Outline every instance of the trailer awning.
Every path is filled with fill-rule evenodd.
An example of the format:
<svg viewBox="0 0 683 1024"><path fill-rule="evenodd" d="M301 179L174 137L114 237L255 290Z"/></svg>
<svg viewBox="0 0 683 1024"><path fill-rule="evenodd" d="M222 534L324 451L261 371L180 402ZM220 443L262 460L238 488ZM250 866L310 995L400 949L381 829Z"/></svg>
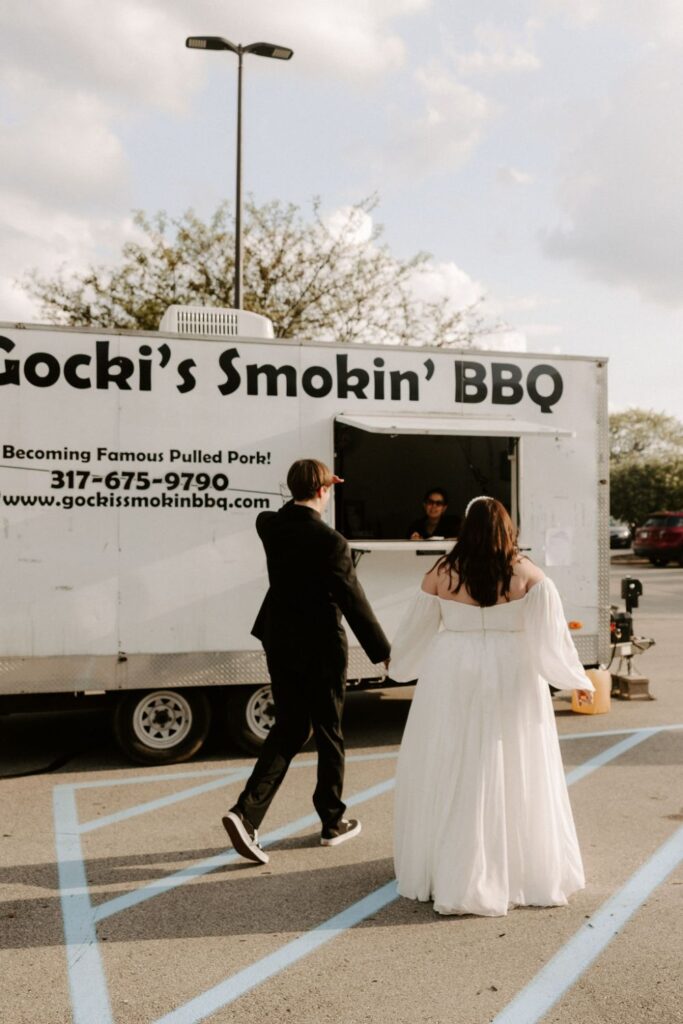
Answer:
<svg viewBox="0 0 683 1024"><path fill-rule="evenodd" d="M372 433L394 434L453 435L518 437L530 435L573 436L574 432L565 428L514 419L458 416L403 414L343 414L336 416L336 422Z"/></svg>

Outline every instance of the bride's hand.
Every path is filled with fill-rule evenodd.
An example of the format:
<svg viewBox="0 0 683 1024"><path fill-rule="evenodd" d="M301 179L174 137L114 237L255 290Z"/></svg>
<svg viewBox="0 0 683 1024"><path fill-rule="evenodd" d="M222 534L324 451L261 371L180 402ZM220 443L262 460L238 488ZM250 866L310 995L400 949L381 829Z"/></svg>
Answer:
<svg viewBox="0 0 683 1024"><path fill-rule="evenodd" d="M593 691L589 691L580 689L577 692L578 701L580 704L583 703L592 704L594 696Z"/></svg>

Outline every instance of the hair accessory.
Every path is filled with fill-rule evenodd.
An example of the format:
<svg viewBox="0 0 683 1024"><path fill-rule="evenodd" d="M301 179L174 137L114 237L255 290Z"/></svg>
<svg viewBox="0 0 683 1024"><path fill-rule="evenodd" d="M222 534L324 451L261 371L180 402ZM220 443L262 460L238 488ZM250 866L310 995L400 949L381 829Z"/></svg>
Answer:
<svg viewBox="0 0 683 1024"><path fill-rule="evenodd" d="M495 500L491 496L483 495L479 495L470 500L465 510L465 518L469 512L471 508L476 502L484 500Z"/></svg>

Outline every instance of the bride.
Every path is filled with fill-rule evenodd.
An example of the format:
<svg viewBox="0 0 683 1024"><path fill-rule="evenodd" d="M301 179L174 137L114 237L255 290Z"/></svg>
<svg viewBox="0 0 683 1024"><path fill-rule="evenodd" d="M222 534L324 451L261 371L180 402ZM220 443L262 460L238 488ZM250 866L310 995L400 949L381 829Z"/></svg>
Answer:
<svg viewBox="0 0 683 1024"><path fill-rule="evenodd" d="M389 672L396 681L418 680L399 754L396 783L394 857L400 895L432 903L439 914L505 915L511 905L560 906L586 883L568 796L548 685L579 691L579 700L590 701L593 687L583 670L566 625L560 598L553 582L517 551L515 527L503 505L491 497L478 497L469 504L459 537L452 550L425 575L421 588L397 632Z"/></svg>

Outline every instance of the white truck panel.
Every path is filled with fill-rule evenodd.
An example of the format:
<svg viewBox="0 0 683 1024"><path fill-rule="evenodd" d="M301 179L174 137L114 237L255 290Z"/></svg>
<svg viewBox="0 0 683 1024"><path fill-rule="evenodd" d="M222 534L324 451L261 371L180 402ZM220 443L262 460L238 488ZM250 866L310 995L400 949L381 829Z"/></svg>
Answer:
<svg viewBox="0 0 683 1024"><path fill-rule="evenodd" d="M403 439L428 437L422 426L406 434L416 417L433 417L440 444L458 435L456 488L467 477L452 511L461 511L473 487L467 466L468 437L491 449L490 466L501 464L507 423L512 440L510 499L519 516L521 545L558 582L569 617L584 623L576 641L586 662L605 658L608 640L607 555L607 426L605 361L585 358L418 348L318 345L229 338L214 340L0 324L0 512L3 530L3 579L7 596L0 622L0 692L73 688L72 678L120 688L152 684L161 659L177 657L178 683L256 682L266 677L259 646L249 631L267 585L264 556L253 525L259 507L278 508L286 496L285 475L293 459L311 455L334 465L337 418L397 417L396 433L356 428L356 460L368 438L387 445L388 460L368 461L365 494L376 503L386 498L387 516L401 504L413 509L428 481L417 488L422 451ZM433 561L429 544L378 544L359 560L359 575L382 623L391 635L408 597ZM74 659L52 673L35 659ZM113 379L127 359L129 389L121 389ZM356 651L350 671L376 673ZM363 550L363 537L354 538L352 545ZM412 489L406 505L405 479Z"/></svg>

